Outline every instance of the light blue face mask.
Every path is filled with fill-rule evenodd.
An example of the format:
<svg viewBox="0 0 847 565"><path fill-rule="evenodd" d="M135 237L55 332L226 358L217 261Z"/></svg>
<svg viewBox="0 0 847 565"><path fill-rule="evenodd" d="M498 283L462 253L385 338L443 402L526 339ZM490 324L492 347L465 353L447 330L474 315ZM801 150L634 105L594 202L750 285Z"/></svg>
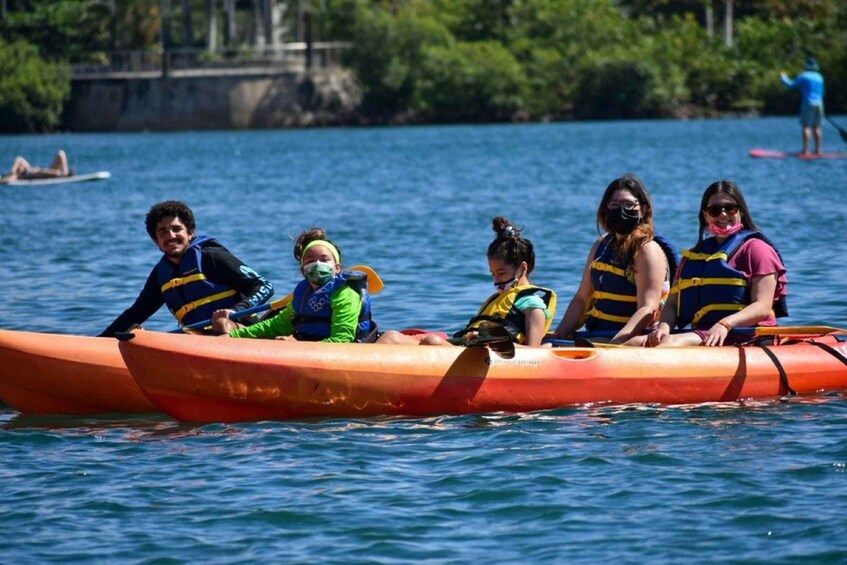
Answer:
<svg viewBox="0 0 847 565"><path fill-rule="evenodd" d="M333 264L317 261L302 266L306 278L310 283L321 286L329 282L335 274L335 270Z"/></svg>

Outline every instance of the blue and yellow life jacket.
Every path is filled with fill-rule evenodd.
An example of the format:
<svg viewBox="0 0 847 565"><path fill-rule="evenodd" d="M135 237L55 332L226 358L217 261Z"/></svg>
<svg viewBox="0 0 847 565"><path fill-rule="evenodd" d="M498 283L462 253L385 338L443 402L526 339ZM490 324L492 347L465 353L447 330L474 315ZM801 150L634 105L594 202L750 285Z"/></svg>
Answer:
<svg viewBox="0 0 847 565"><path fill-rule="evenodd" d="M689 324L696 329L710 327L726 316L739 311L751 303L749 282L743 273L729 266L729 261L743 244L751 238L760 238L780 253L769 239L759 232L748 230L744 230L728 238L720 245L715 237L705 239L692 249L685 251L679 280L671 291L679 294L677 302L677 326L682 329ZM775 317L783 317L788 315L785 296L774 302L773 310Z"/></svg>
<svg viewBox="0 0 847 565"><path fill-rule="evenodd" d="M461 337L469 332L477 330L480 325L487 323L495 323L505 328L515 343L526 343L526 320L524 314L516 308L515 304L520 298L531 295L535 295L542 299L551 316L546 319L544 330L545 334L549 329L556 309L557 301L555 292L549 289L532 285L524 285L515 287L507 291L492 294L483 304L477 314L468 323L464 329L456 333L454 337Z"/></svg>
<svg viewBox="0 0 847 565"><path fill-rule="evenodd" d="M197 235L181 257L178 265L174 265L163 255L156 267L157 277L166 305L180 324L186 325L209 320L214 310L231 308L240 301L240 294L230 286L207 279L203 271L202 256L202 248L210 243L217 244L216 240L203 235Z"/></svg>
<svg viewBox="0 0 847 565"><path fill-rule="evenodd" d="M607 234L599 244L590 267L590 273L593 290L593 304L587 315L585 322L586 329L590 332L606 333L619 331L637 310L637 290L631 266L624 266L614 244L616 239L614 234ZM668 265L668 277L673 278L678 263L677 254L672 244L661 235L655 234L653 239L661 248L665 255ZM662 297L663 303L669 293L665 292Z"/></svg>
<svg viewBox="0 0 847 565"><path fill-rule="evenodd" d="M332 305L331 300L334 293L345 286L349 286L361 296L362 304L355 339L360 342L376 340L376 326L371 317L371 306L366 274L358 271L343 271L323 286L313 289L307 280L303 280L294 289L292 302L295 312L294 323L296 328L294 335L300 341L319 341L331 336L332 322Z"/></svg>

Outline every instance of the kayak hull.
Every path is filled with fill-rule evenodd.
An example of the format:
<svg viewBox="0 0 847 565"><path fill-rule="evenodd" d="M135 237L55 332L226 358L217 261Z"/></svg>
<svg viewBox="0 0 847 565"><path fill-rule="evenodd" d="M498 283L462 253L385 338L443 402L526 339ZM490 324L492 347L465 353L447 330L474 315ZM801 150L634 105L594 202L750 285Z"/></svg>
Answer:
<svg viewBox="0 0 847 565"><path fill-rule="evenodd" d="M121 342L119 347L132 376L157 407L178 420L197 422L222 422L323 417L418 416L496 412L522 412L596 403L644 403L683 404L779 397L789 392L775 365L761 348L625 348L603 349L579 348L519 348L510 360L484 347L463 348L407 345L330 344L219 338L139 332L131 340ZM847 365L812 344L773 347L794 391L804 393L847 389ZM845 354L847 347L832 338L820 338Z"/></svg>
<svg viewBox="0 0 847 565"><path fill-rule="evenodd" d="M0 330L0 399L18 411L31 414L62 414L85 415L104 413L134 413L157 412L156 407L149 401L130 375L120 354L117 340L111 339L18 331Z"/></svg>

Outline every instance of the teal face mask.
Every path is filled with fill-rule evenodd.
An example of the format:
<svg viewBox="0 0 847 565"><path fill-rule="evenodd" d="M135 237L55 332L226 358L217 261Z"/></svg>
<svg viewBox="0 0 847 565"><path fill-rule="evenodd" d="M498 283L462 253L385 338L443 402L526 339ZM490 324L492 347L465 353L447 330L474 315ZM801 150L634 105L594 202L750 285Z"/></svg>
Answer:
<svg viewBox="0 0 847 565"><path fill-rule="evenodd" d="M335 276L335 270L332 264L317 261L302 266L306 278L310 283L321 286L329 282Z"/></svg>

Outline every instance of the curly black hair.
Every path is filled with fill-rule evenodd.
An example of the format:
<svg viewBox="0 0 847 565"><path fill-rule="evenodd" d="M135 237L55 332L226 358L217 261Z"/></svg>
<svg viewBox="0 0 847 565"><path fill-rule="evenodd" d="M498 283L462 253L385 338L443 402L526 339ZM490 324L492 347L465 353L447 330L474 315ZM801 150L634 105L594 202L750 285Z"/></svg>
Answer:
<svg viewBox="0 0 847 565"><path fill-rule="evenodd" d="M147 215L145 222L147 231L152 240L156 241L156 229L158 224L163 218L174 217L180 219L189 231L194 231L195 227L195 220L193 212L184 202L172 200L159 203L152 206Z"/></svg>

